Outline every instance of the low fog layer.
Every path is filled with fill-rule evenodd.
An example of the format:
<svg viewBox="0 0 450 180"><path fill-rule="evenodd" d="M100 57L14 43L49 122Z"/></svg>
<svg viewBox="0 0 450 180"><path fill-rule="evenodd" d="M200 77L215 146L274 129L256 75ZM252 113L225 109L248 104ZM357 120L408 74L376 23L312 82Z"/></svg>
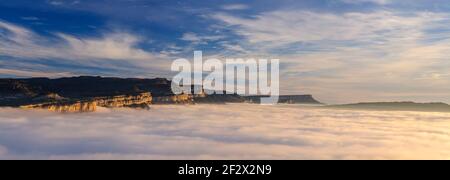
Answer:
<svg viewBox="0 0 450 180"><path fill-rule="evenodd" d="M102 109L98 112L81 114L61 114L44 111L11 109L0 109L0 159L448 159L450 155L450 114L440 113L351 111L308 108L297 106L267 106L238 104L233 105L154 106L151 111L145 111L126 109Z"/></svg>

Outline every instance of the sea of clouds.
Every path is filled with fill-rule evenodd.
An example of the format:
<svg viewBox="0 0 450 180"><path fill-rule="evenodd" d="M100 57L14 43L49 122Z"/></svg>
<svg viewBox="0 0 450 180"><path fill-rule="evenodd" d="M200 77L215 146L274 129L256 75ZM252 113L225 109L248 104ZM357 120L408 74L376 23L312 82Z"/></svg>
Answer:
<svg viewBox="0 0 450 180"><path fill-rule="evenodd" d="M103 109L94 113L65 114L36 110L25 110L6 108L0 109L0 159L450 159L450 114L442 113L407 112L387 112L334 110L291 105L279 106L267 106L235 104L237 105L194 105L184 106L180 105L154 106L150 111L126 109Z"/></svg>

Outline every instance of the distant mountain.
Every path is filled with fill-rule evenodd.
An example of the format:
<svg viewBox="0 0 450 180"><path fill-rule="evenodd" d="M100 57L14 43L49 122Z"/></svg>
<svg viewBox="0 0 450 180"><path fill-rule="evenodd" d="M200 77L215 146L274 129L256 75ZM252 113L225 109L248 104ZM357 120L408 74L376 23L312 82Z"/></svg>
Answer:
<svg viewBox="0 0 450 180"><path fill-rule="evenodd" d="M350 109L372 110L385 111L411 111L434 112L450 112L450 105L443 103L426 103L404 102L372 102L370 103L362 103L352 104L338 105L334 105L326 106L327 108Z"/></svg>
<svg viewBox="0 0 450 180"><path fill-rule="evenodd" d="M311 95L280 95L279 97L279 101L277 101L281 104L318 104L316 105L323 104L317 100ZM245 99L250 102L255 103L260 103L261 99L262 98L266 98L270 96L245 96Z"/></svg>

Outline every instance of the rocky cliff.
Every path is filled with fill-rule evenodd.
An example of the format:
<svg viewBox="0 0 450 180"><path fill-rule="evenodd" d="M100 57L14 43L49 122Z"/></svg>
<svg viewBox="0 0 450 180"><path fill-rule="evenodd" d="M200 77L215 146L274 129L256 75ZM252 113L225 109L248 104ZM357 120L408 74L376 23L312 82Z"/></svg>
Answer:
<svg viewBox="0 0 450 180"><path fill-rule="evenodd" d="M97 110L97 107L116 108L127 107L148 109L150 104L152 103L152 97L151 93L143 93L135 95L127 95L108 97L99 97L93 98L89 100L76 101L70 102L72 101L61 101L42 103L26 105L21 106L21 108L26 109L46 109L51 111L60 112L92 112Z"/></svg>
<svg viewBox="0 0 450 180"><path fill-rule="evenodd" d="M171 81L159 78L153 79L131 79L113 78L91 77L84 76L78 77L54 79L42 78L20 79L0 79L0 107L42 108L62 112L89 112L94 111L99 107L107 107L109 108L120 107L147 108L152 103L154 95L161 97L167 97L174 96L171 92ZM187 101L180 97L179 100Z"/></svg>
<svg viewBox="0 0 450 180"><path fill-rule="evenodd" d="M21 106L22 109L46 109L50 111L57 112L62 112L66 113L71 112L69 113L80 112L93 112L97 110L97 104L94 102L76 102L72 103L53 103L41 104L37 104Z"/></svg>
<svg viewBox="0 0 450 180"><path fill-rule="evenodd" d="M97 107L118 108L122 107L141 108L148 109L150 104L214 104L237 103L259 103L261 98L266 96L243 96L231 94L227 94L223 95L219 94L209 95L204 94L196 95L187 94L177 95L173 94L171 88L171 81L159 78L153 79L133 79L90 77L78 77L54 79L42 78L20 79L0 79L0 107L20 107L28 109L33 108L40 108L58 112L91 112L97 110ZM318 104L319 102L309 95L301 95L299 96L280 96L280 103L299 104Z"/></svg>
<svg viewBox="0 0 450 180"><path fill-rule="evenodd" d="M134 95L126 95L110 97L100 98L95 98L94 103L98 106L110 108L129 107L137 107L142 106L140 107L145 107L151 104L152 104L153 98L151 94L152 93L140 93L142 94Z"/></svg>
<svg viewBox="0 0 450 180"><path fill-rule="evenodd" d="M189 94L181 94L183 95L178 95L164 96L154 97L153 100L153 104L193 104L194 102L194 96Z"/></svg>

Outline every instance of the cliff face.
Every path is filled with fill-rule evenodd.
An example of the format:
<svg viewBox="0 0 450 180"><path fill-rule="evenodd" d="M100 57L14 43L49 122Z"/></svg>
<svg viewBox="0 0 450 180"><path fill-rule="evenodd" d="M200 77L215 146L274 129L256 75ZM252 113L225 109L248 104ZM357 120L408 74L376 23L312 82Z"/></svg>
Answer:
<svg viewBox="0 0 450 180"><path fill-rule="evenodd" d="M56 112L63 112L67 113L76 112L93 112L97 110L97 107L116 108L126 107L141 108L148 109L150 104L152 103L152 97L151 93L143 93L136 95L128 95L108 97L104 97L94 98L90 100L87 100L75 102L52 102L48 103L36 104L21 106L21 108L28 109L45 109Z"/></svg>
<svg viewBox="0 0 450 180"><path fill-rule="evenodd" d="M125 107L141 105L150 105L152 102L153 98L151 94L152 93L143 93L133 96L117 96L109 98L98 98L94 101L97 105L98 106L110 108L114 108Z"/></svg>
<svg viewBox="0 0 450 180"><path fill-rule="evenodd" d="M94 102L77 102L73 103L59 103L39 104L35 104L31 105L21 106L22 109L46 109L50 111L57 112L69 113L80 112L93 112L97 110L97 104Z"/></svg>
<svg viewBox="0 0 450 180"><path fill-rule="evenodd" d="M164 96L158 97L154 97L153 100L153 104L190 104L194 103L194 96L192 95L187 94L183 94L181 95Z"/></svg>

